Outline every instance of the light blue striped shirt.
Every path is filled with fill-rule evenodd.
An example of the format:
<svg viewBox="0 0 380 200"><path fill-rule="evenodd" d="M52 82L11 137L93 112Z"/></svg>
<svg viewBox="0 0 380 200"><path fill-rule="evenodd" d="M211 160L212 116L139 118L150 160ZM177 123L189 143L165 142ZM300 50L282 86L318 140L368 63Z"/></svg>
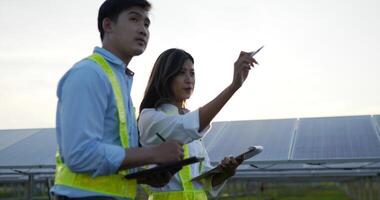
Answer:
<svg viewBox="0 0 380 200"><path fill-rule="evenodd" d="M118 121L116 104L111 85L106 75L101 68L95 62L88 59L83 59L74 65L62 78L59 83L57 91L58 101L56 116L56 126L57 140L61 157L64 163L74 172L87 173L94 177L96 176L113 174L117 172L125 156L125 151L121 144L119 133L119 121ZM118 78L124 99L126 111L127 126L129 135L129 147L138 147L138 140L137 123L134 116L134 110L130 94L133 80L133 76L124 74L126 66L123 61L104 48L95 47L94 52L101 54L107 61ZM106 196L104 195L61 185L54 185L51 191L55 194L71 197L102 196Z"/></svg>

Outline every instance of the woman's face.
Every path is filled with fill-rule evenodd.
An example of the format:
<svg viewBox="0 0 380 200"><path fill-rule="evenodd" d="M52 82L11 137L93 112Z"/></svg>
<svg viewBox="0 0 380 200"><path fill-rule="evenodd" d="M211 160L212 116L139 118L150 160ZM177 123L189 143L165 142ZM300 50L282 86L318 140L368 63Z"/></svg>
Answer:
<svg viewBox="0 0 380 200"><path fill-rule="evenodd" d="M195 76L193 64L190 59L187 59L184 63L184 64L180 72L174 78L171 84L171 90L173 95L173 99L171 99L172 101L178 105L182 105L182 102L188 99L189 99L193 92L194 88L195 80Z"/></svg>

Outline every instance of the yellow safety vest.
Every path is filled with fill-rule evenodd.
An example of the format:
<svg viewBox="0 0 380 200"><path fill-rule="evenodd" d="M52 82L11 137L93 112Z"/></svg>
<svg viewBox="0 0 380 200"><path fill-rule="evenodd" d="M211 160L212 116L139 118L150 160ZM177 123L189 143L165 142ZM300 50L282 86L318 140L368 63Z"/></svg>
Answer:
<svg viewBox="0 0 380 200"><path fill-rule="evenodd" d="M134 199L136 195L137 183L135 179L131 180L128 180L124 178L126 171L121 171L117 174L105 176L98 176L94 178L89 175L90 174L72 172L62 161L58 151L56 157L57 166L56 164L55 185L62 185L107 195ZM115 98L119 121L119 134L122 145L125 149L129 147L128 137L128 133L124 103L120 85L112 69L104 58L99 54L95 53L87 58L94 61L103 69L111 83L112 88Z"/></svg>
<svg viewBox="0 0 380 200"><path fill-rule="evenodd" d="M191 181L191 170L190 165L185 165L179 172L179 176L182 184L183 190L179 191L161 192L154 192L148 191L149 195L149 200L207 200L207 195L203 189L195 189ZM184 151L184 158L188 158L189 156L189 149L188 145L183 145ZM166 114L171 115L175 114L166 112Z"/></svg>

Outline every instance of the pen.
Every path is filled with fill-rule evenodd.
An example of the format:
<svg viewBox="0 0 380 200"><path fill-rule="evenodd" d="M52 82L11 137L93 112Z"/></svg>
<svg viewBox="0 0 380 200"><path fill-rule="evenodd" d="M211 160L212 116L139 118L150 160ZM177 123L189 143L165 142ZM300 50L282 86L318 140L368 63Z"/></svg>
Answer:
<svg viewBox="0 0 380 200"><path fill-rule="evenodd" d="M264 46L265 45L262 46L257 50L256 51L251 53L251 57L252 57L260 51Z"/></svg>
<svg viewBox="0 0 380 200"><path fill-rule="evenodd" d="M166 142L166 141L157 131L156 135L164 142Z"/></svg>

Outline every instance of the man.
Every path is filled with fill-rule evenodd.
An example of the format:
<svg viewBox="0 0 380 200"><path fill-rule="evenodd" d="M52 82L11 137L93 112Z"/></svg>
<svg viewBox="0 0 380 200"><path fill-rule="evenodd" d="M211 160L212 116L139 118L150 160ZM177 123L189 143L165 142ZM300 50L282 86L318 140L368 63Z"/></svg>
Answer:
<svg viewBox="0 0 380 200"><path fill-rule="evenodd" d="M57 166L55 184L51 192L59 199L134 199L136 191L136 184L143 183L157 187L165 185L170 179L173 174L167 173L158 174L150 179L126 180L124 175L133 171L128 169L149 164L161 164L180 160L183 156L182 143L172 140L150 148L139 148L136 120L130 94L133 77L133 72L127 67L133 57L143 53L149 40L149 29L150 21L148 15L150 8L150 3L145 0L106 0L99 9L98 26L102 42L102 48L96 47L93 55L78 62L63 76L59 83L57 91L58 100L56 121L57 143L58 141Z"/></svg>

